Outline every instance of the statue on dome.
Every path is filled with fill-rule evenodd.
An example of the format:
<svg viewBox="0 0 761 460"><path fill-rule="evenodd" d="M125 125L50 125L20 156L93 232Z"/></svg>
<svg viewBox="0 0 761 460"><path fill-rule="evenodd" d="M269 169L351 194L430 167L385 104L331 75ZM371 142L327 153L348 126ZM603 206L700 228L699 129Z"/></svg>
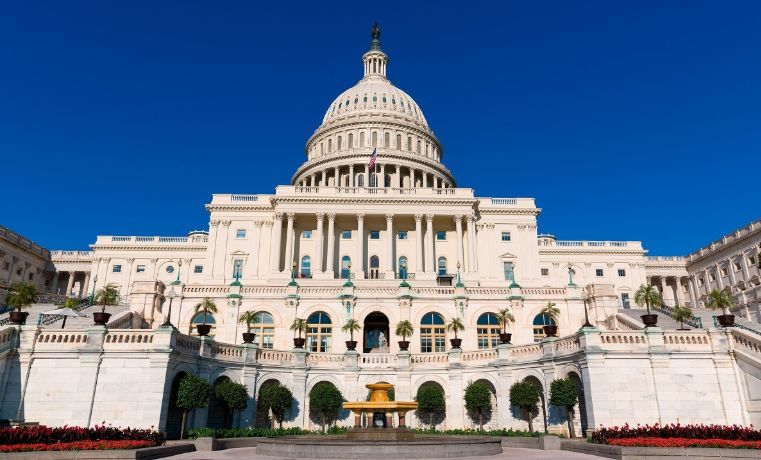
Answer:
<svg viewBox="0 0 761 460"><path fill-rule="evenodd" d="M371 36L373 40L379 40L380 36L380 29L379 25L376 21L372 26Z"/></svg>

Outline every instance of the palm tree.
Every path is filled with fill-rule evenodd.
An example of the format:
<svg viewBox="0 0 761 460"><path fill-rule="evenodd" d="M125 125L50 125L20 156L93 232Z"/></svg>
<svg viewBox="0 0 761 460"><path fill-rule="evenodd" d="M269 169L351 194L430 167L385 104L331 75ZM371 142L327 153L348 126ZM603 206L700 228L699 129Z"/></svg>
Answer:
<svg viewBox="0 0 761 460"><path fill-rule="evenodd" d="M414 333L414 328L412 324L409 320L404 320L399 322L396 326L395 333L397 336L401 336L403 341L407 341L406 340L409 335L411 337Z"/></svg>
<svg viewBox="0 0 761 460"><path fill-rule="evenodd" d="M342 332L350 332L350 341L354 342L353 337L353 332L361 330L361 325L356 319L350 318L342 328Z"/></svg>
<svg viewBox="0 0 761 460"><path fill-rule="evenodd" d="M299 340L300 338L301 340L301 334L305 331L307 327L307 323L305 319L301 318L295 318L290 327L291 332L292 331L297 332Z"/></svg>
<svg viewBox="0 0 761 460"><path fill-rule="evenodd" d="M203 325L207 325L206 324L207 317L209 313L217 313L217 307L215 303L211 298L205 297L202 301L195 305L194 309L195 313L197 313L202 310L204 314L203 317Z"/></svg>
<svg viewBox="0 0 761 460"><path fill-rule="evenodd" d="M247 333L251 334L251 324L258 320L258 313L249 310L241 314L239 318L239 323L245 323L247 327Z"/></svg>
<svg viewBox="0 0 761 460"><path fill-rule="evenodd" d="M119 301L119 292L115 284L109 283L102 288L96 292L94 302L102 306L101 313L105 313L106 306L118 305Z"/></svg>
<svg viewBox="0 0 761 460"><path fill-rule="evenodd" d="M515 319L513 315L509 310L510 309L505 308L498 311L497 316L496 314L497 319L502 327L502 333L505 334L508 325L515 323Z"/></svg>
<svg viewBox="0 0 761 460"><path fill-rule="evenodd" d="M35 286L28 283L18 283L11 289L7 299L7 305L16 309L20 313L22 309L28 308L32 304L36 302L38 294Z"/></svg>
<svg viewBox="0 0 761 460"><path fill-rule="evenodd" d="M707 307L711 309L722 309L723 315L729 315L729 311L734 305L732 296L729 291L723 290L713 289L709 294L708 298Z"/></svg>
<svg viewBox="0 0 761 460"><path fill-rule="evenodd" d="M684 326L684 322L692 318L692 313L691 309L685 306L675 305L672 310L671 314L673 319L680 322L680 329L685 330Z"/></svg>
<svg viewBox="0 0 761 460"><path fill-rule="evenodd" d="M540 310L540 314L546 315L550 318L557 323L559 319L560 310L554 302L549 302Z"/></svg>
<svg viewBox="0 0 761 460"><path fill-rule="evenodd" d="M661 306L663 303L661 295L658 292L654 286L642 284L636 292L634 300L639 307L646 306L647 314L650 315L650 310L651 306Z"/></svg>
<svg viewBox="0 0 761 460"><path fill-rule="evenodd" d="M454 340L458 339L457 334L458 331L460 331L464 330L464 326L460 318L452 318L448 324L447 322L446 329L449 331L453 331L454 333Z"/></svg>

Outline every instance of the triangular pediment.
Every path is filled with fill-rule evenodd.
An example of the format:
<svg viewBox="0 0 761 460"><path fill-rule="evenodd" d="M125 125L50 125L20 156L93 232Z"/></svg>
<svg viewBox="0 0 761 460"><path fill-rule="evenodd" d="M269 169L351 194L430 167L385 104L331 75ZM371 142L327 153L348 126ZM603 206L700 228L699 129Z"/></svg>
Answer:
<svg viewBox="0 0 761 460"><path fill-rule="evenodd" d="M516 257L516 256L508 252L499 256L499 258L504 259L515 259Z"/></svg>
<svg viewBox="0 0 761 460"><path fill-rule="evenodd" d="M246 252L241 250L239 250L232 252L231 255L236 256L234 255L243 256L247 256L249 253Z"/></svg>

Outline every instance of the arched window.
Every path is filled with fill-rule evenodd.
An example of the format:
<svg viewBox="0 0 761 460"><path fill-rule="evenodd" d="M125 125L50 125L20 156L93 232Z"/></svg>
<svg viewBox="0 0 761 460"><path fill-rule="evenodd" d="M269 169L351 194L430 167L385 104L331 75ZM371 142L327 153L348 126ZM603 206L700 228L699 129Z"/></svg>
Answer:
<svg viewBox="0 0 761 460"><path fill-rule="evenodd" d="M386 132L384 135L384 145L382 145L386 148L390 148L390 133Z"/></svg>
<svg viewBox="0 0 761 460"><path fill-rule="evenodd" d="M354 147L354 137L353 133L350 133L348 136L348 147L349 149L353 149Z"/></svg>
<svg viewBox="0 0 761 460"><path fill-rule="evenodd" d="M330 317L325 313L320 311L314 313L307 318L307 331L306 340L307 350L311 352L330 352L332 343L332 323Z"/></svg>
<svg viewBox="0 0 761 460"><path fill-rule="evenodd" d="M499 343L499 335L501 331L499 322L495 313L485 313L480 315L477 321L477 337L478 349L488 349L495 348Z"/></svg>
<svg viewBox="0 0 761 460"><path fill-rule="evenodd" d="M378 133L373 131L371 140L372 142L372 147L377 147L378 135Z"/></svg>
<svg viewBox="0 0 761 460"><path fill-rule="evenodd" d="M365 134L364 132L360 132L359 139L359 148L361 148L365 147Z"/></svg>
<svg viewBox="0 0 761 460"><path fill-rule="evenodd" d="M311 258L308 254L302 257L301 264L301 269L300 274L301 278L312 278L311 269Z"/></svg>
<svg viewBox="0 0 761 460"><path fill-rule="evenodd" d="M557 325L555 321L549 316L545 314L540 314L535 317L533 321L533 330L534 342L538 342L547 336L544 331L543 326L548 325Z"/></svg>
<svg viewBox="0 0 761 460"><path fill-rule="evenodd" d="M357 186L360 187L364 187L365 185L364 174L358 174L357 181Z"/></svg>
<svg viewBox="0 0 761 460"><path fill-rule="evenodd" d="M379 259L377 255L372 255L369 260L369 264L370 270L369 277L372 279L377 279L379 276Z"/></svg>
<svg viewBox="0 0 761 460"><path fill-rule="evenodd" d="M256 343L263 349L273 349L274 345L274 321L272 315L266 312L257 312L251 326L251 332L256 333Z"/></svg>
<svg viewBox="0 0 761 460"><path fill-rule="evenodd" d="M407 279L408 265L408 260L406 256L401 256L398 260L399 279Z"/></svg>
<svg viewBox="0 0 761 460"><path fill-rule="evenodd" d="M342 257L341 262L341 273L340 271L341 278L345 279L349 279L350 273L350 267L351 261L350 257L347 255Z"/></svg>
<svg viewBox="0 0 761 460"><path fill-rule="evenodd" d="M339 150L339 152L342 148L342 136L338 136L337 139L337 150Z"/></svg>
<svg viewBox="0 0 761 460"><path fill-rule="evenodd" d="M402 138L401 134L397 134L396 139L396 149L401 150L402 146Z"/></svg>
<svg viewBox="0 0 761 460"><path fill-rule="evenodd" d="M438 313L431 312L424 315L421 321L421 325L420 336L421 352L425 353L436 352L445 352L446 332L444 318Z"/></svg>
<svg viewBox="0 0 761 460"><path fill-rule="evenodd" d="M443 276L447 275L447 259L443 256L438 258L438 268L437 273L438 271L438 276Z"/></svg>
<svg viewBox="0 0 761 460"><path fill-rule="evenodd" d="M208 335L212 337L215 335L216 323L215 319L211 313L205 313L202 311L194 315L191 320L190 325L190 330L188 334L198 336L197 331L195 326L199 324L206 324L211 326L211 329Z"/></svg>

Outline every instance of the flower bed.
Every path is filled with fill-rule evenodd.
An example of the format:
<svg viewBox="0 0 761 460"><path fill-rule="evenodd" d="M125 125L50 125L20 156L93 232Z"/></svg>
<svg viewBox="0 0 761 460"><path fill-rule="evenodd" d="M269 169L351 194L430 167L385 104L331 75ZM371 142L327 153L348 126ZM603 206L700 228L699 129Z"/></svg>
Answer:
<svg viewBox="0 0 761 460"><path fill-rule="evenodd" d="M653 447L670 448L674 447L681 448L695 447L700 448L723 448L746 449L761 449L761 441L727 440L729 439L699 439L677 438L656 438L640 437L638 438L625 438L613 439L609 441L609 445L628 447Z"/></svg>
<svg viewBox="0 0 761 460"><path fill-rule="evenodd" d="M337 426L331 426L325 432L305 430L300 428L269 429L259 428L245 428L223 429L205 428L191 429L188 434L188 438L195 439L201 437L214 437L219 439L226 438L253 437L269 437L303 435L320 435L325 434L332 435L345 434L349 428ZM431 435L466 435L489 436L512 437L540 437L543 433L515 430L511 429L498 429L481 431L476 429L454 429L444 430L418 429L412 429L412 431L418 434Z"/></svg>
<svg viewBox="0 0 761 460"><path fill-rule="evenodd" d="M756 449L761 448L761 431L757 430L752 427L744 427L736 425L683 425L679 424L661 425L638 425L632 428L627 424L621 427L601 428L595 431L591 439L592 443L622 446L660 447L708 447L731 448L749 448Z"/></svg>
<svg viewBox="0 0 761 460"><path fill-rule="evenodd" d="M0 445L0 452L4 453L17 452L46 451L68 451L91 450L130 449L135 449L155 446L154 442L143 440L101 440L99 441L85 441L63 442L51 444L41 443L14 444L6 445Z"/></svg>
<svg viewBox="0 0 761 460"><path fill-rule="evenodd" d="M163 434L152 429L117 428L103 424L90 428L65 426L61 427L49 427L42 425L23 426L10 428L0 428L0 452L40 451L49 450L91 450L114 449L129 449L158 446L165 444L165 438Z"/></svg>

